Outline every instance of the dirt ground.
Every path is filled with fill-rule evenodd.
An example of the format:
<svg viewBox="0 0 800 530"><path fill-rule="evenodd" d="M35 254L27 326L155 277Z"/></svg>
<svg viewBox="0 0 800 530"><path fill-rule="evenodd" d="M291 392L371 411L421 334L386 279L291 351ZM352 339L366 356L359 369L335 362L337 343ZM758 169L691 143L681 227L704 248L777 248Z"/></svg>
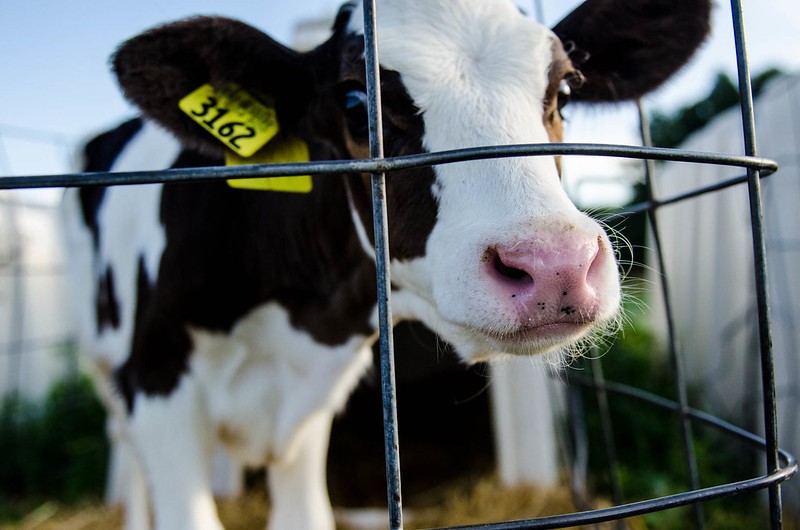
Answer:
<svg viewBox="0 0 800 530"><path fill-rule="evenodd" d="M406 528L434 528L520 519L571 512L575 510L569 491L565 488L544 489L526 488L509 489L500 487L495 479L488 478L469 486L461 485L451 486L432 492L430 505L411 508L405 516ZM77 507L65 507L52 503L47 503L28 514L20 524L0 527L0 530L112 530L124 527L122 509L96 504L89 504ZM268 510L266 495L261 491L238 498L218 500L219 513L225 528L231 530L239 530L265 528ZM336 510L338 530L370 530L386 527L388 518L382 509L370 510ZM628 527L632 530L638 528L635 524Z"/></svg>

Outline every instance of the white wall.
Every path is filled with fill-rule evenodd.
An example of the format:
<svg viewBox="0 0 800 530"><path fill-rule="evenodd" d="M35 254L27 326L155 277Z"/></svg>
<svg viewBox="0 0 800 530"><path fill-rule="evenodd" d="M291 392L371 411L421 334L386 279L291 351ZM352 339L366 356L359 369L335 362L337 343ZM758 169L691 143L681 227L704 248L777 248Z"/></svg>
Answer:
<svg viewBox="0 0 800 530"><path fill-rule="evenodd" d="M60 233L60 219L57 207L21 202L12 192L0 192L0 397L17 390L21 395L37 399L44 396L54 380L62 376L67 366L67 341L70 337L69 321L66 309L64 266L64 250Z"/></svg>
<svg viewBox="0 0 800 530"><path fill-rule="evenodd" d="M703 406L708 411L746 427L752 421L761 430L761 392L752 250L747 189L744 184L664 208L658 212L678 342L692 384L702 388ZM759 155L777 161L782 169L761 182L767 243L770 305L777 380L781 446L800 454L800 324L800 160L800 74L775 80L755 102ZM657 197L665 198L697 186L719 182L727 177L745 174L742 169L680 163L664 164L655 181ZM721 115L705 128L688 139L682 147L693 150L743 154L741 116L738 107ZM786 485L787 501L800 507L800 485L791 481ZM656 310L654 323L665 337L663 314ZM655 300L650 306L657 310L662 305ZM658 299L658 284L651 292Z"/></svg>

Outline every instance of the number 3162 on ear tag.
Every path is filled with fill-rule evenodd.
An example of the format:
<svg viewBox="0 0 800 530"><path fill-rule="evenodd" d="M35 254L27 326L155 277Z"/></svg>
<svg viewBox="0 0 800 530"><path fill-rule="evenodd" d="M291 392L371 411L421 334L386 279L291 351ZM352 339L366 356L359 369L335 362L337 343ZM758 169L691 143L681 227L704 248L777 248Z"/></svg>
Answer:
<svg viewBox="0 0 800 530"><path fill-rule="evenodd" d="M232 82L215 87L207 83L179 100L179 108L191 118L238 155L246 158L254 154L278 133L279 127L274 107L264 104Z"/></svg>

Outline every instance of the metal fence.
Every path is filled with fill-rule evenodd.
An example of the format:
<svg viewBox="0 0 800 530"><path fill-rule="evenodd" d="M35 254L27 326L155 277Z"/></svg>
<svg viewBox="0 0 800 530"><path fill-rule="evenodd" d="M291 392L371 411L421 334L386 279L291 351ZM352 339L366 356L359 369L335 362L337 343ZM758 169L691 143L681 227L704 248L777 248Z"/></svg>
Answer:
<svg viewBox="0 0 800 530"><path fill-rule="evenodd" d="M173 169L157 172L72 174L0 178L0 189L139 184L163 182L191 182L248 177L266 177L302 174L338 174L360 172L371 173L378 282L382 394L383 399L389 527L393 530L403 528L397 416L396 408L385 183L385 174L393 170L445 164L476 159L526 156L581 155L621 157L643 160L650 179L653 161L659 160L721 165L742 168L747 174L661 200L652 198L617 215L624 217L639 213L647 214L653 230L656 254L660 260L659 232L655 212L660 207L732 186L746 184L749 192L759 336L764 424L764 438L689 406L682 362L674 342L670 307L666 308L670 339L669 354L677 397L672 400L626 385L605 381L600 369L594 370L592 379L570 376L571 381L596 388L606 440L612 432L607 406L607 393L616 393L672 412L679 418L689 484L686 492L606 508L520 521L499 522L459 528L488 529L532 529L559 528L598 523L689 505L693 505L696 528L703 528L701 502L761 490L768 490L770 529L783 529L781 483L798 471L795 459L778 445L775 377L771 339L766 260L760 181L777 170L776 162L758 157L754 123L753 98L744 32L741 0L731 0L745 144L745 155L711 153L650 147L648 126L640 107L644 147L588 144L556 144L491 146L390 158L384 158L383 151L380 84L376 40L376 0L364 0L365 52L369 109L370 159L262 166ZM705 488L700 487L692 441L694 424L707 425L762 452L767 474L748 479ZM612 467L616 458L611 444L607 450ZM668 293L668 281L664 277L663 290ZM621 501L617 492L614 501Z"/></svg>

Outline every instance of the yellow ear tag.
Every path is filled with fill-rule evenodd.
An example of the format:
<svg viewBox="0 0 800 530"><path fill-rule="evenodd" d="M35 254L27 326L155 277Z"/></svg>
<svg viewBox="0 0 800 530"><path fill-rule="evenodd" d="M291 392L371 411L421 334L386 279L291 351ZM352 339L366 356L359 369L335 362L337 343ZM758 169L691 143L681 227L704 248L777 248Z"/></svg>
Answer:
<svg viewBox="0 0 800 530"><path fill-rule="evenodd" d="M226 165L271 164L306 162L310 160L309 151L305 142L294 136L287 136L273 141L253 156L249 158L243 158L230 151L226 153ZM313 189L312 178L309 174L303 176L271 177L244 179L231 179L226 182L233 188L243 189L300 193L308 193Z"/></svg>
<svg viewBox="0 0 800 530"><path fill-rule="evenodd" d="M191 118L241 157L251 157L278 133L279 127L274 106L260 102L233 82L217 86L206 84L187 95L179 101L179 108Z"/></svg>

